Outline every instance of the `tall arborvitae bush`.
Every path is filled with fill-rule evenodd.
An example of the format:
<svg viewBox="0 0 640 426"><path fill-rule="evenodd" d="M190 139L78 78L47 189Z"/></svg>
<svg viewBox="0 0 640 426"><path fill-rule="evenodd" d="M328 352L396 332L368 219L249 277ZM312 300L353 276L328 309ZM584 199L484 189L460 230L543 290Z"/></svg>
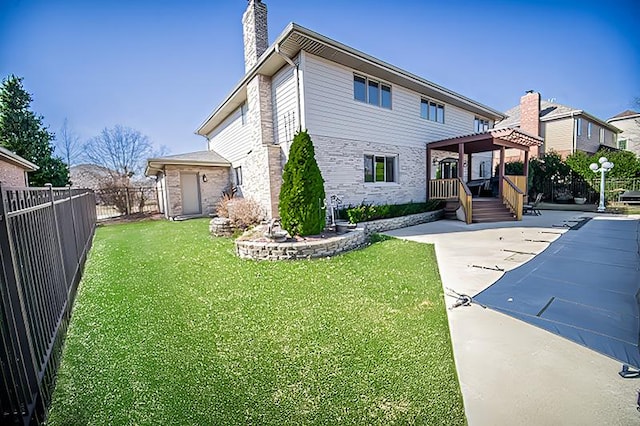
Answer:
<svg viewBox="0 0 640 426"><path fill-rule="evenodd" d="M312 140L306 131L301 131L296 134L290 149L289 158L284 168L282 185L279 200L279 210L282 227L292 235L304 236L317 234L323 231L325 226L325 213L321 207L325 199L324 182L319 168L315 159L315 154Z"/></svg>

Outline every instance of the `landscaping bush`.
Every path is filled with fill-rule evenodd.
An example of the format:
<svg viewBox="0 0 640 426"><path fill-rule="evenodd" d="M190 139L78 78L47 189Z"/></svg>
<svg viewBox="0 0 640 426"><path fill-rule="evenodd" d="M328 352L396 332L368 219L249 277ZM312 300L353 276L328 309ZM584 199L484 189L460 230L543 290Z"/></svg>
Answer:
<svg viewBox="0 0 640 426"><path fill-rule="evenodd" d="M235 199L236 189L234 186L223 191L222 196L219 200L216 206L216 210L219 217L224 217L229 218L228 206L230 202Z"/></svg>
<svg viewBox="0 0 640 426"><path fill-rule="evenodd" d="M289 158L284 168L282 185L279 200L279 210L282 227L292 235L298 235L302 236L318 234L324 230L325 224L325 214L321 207L325 198L324 183L320 170L315 159L313 143L310 137L306 131L301 131L296 134L290 149Z"/></svg>
<svg viewBox="0 0 640 426"><path fill-rule="evenodd" d="M444 200L430 200L424 203L413 203L390 205L385 205L361 204L357 206L350 206L338 211L339 218L348 220L351 223L356 223L369 221L373 220L391 218L438 210L444 208Z"/></svg>
<svg viewBox="0 0 640 426"><path fill-rule="evenodd" d="M227 203L228 215L232 226L237 229L245 229L258 224L264 219L264 214L259 204L251 198L236 198Z"/></svg>
<svg viewBox="0 0 640 426"><path fill-rule="evenodd" d="M243 230L260 223L264 218L263 212L259 204L251 198L241 198L235 197L236 189L231 188L224 191L222 196L218 202L216 208L218 216L228 218L232 227Z"/></svg>

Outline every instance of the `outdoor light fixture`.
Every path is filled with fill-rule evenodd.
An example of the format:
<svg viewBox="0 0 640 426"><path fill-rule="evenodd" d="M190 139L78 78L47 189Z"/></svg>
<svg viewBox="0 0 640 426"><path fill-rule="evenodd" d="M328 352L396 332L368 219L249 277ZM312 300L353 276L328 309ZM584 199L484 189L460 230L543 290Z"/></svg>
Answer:
<svg viewBox="0 0 640 426"><path fill-rule="evenodd" d="M202 176L202 180L203 182L207 182L208 180L206 174L203 174Z"/></svg>
<svg viewBox="0 0 640 426"><path fill-rule="evenodd" d="M599 164L593 163L589 166L592 171L596 173L601 173L600 196L600 200L599 205L597 209L598 212L605 212L605 195L604 197L605 189L605 173L609 171L614 167L614 163L608 161L607 157L602 157L598 160Z"/></svg>

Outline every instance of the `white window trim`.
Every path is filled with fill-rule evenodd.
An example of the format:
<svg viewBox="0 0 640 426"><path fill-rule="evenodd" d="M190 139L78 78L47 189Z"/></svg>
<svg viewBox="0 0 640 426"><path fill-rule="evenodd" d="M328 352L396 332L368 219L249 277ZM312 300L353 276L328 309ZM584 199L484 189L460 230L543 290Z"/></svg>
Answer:
<svg viewBox="0 0 640 426"><path fill-rule="evenodd" d="M246 102L243 102L240 107L241 123L243 126L247 124L248 107Z"/></svg>
<svg viewBox="0 0 640 426"><path fill-rule="evenodd" d="M587 138L590 139L591 139L592 135L592 124L593 123L589 122L587 124Z"/></svg>
<svg viewBox="0 0 640 426"><path fill-rule="evenodd" d="M429 98L421 97L419 114L421 118L435 123L444 124L446 123L446 107L444 103ZM430 108L430 104L436 104L436 117L432 120L429 115ZM442 115L443 113L442 121L437 121L437 111L438 107L442 107ZM422 104L426 102L427 108L427 112L426 117L422 115Z"/></svg>
<svg viewBox="0 0 640 426"><path fill-rule="evenodd" d="M364 168L362 176L363 182L366 186L399 186L400 184L399 156L399 154L384 153L378 152L364 152L362 157L364 162L364 157L370 156L374 157L373 160L373 165L374 169L373 171L374 181L370 182L365 181ZM386 178L386 158L394 157L395 181L390 182L384 181L375 181L375 157L385 157L385 180Z"/></svg>
<svg viewBox="0 0 640 426"><path fill-rule="evenodd" d="M605 130L604 128L600 128L599 133L599 143L604 144L605 142Z"/></svg>
<svg viewBox="0 0 640 426"><path fill-rule="evenodd" d="M576 120L576 135L578 136L582 136L582 119L578 117Z"/></svg>
<svg viewBox="0 0 640 426"><path fill-rule="evenodd" d="M491 129L491 121L488 119L482 117L476 116L474 118L474 131L477 133L482 133L487 131ZM486 127L486 129L482 130L478 130L477 128L477 124L480 123L484 126L481 127Z"/></svg>
<svg viewBox="0 0 640 426"><path fill-rule="evenodd" d="M369 105L386 110L393 110L393 87L391 84L379 79L373 78L362 74L354 73L352 82L355 82L355 77L361 78L365 80L365 101L356 99L355 94L355 89L356 88L352 87L353 93L353 100L359 103ZM370 81L378 84L378 91L379 95L378 104L374 104L369 102L369 83ZM382 103L382 86L385 86L389 88L390 99L390 103L389 107L383 106Z"/></svg>

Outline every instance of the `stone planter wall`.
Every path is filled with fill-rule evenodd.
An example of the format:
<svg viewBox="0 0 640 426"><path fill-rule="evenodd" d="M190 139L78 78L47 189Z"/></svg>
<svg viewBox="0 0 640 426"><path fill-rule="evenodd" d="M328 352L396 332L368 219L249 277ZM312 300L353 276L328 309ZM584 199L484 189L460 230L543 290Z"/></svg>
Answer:
<svg viewBox="0 0 640 426"><path fill-rule="evenodd" d="M356 249L365 245L368 243L368 236L363 229L356 229L347 233L324 239L317 239L305 241L287 242L282 243L251 241L236 241L236 252L239 257L244 258L258 260L285 260L306 259L332 256L344 252Z"/></svg>
<svg viewBox="0 0 640 426"><path fill-rule="evenodd" d="M231 236L235 230L232 227L228 218L224 218L218 217L220 218L215 218L210 221L209 229L211 234L218 237L223 236Z"/></svg>
<svg viewBox="0 0 640 426"><path fill-rule="evenodd" d="M365 246L369 241L370 234L438 220L443 216L445 210L433 211L435 212L421 213L397 218L385 219L361 223L359 227L346 233L326 238L320 238L301 241L277 243L273 242L236 240L236 253L240 258L259 260L291 260L316 258L332 256Z"/></svg>
<svg viewBox="0 0 640 426"><path fill-rule="evenodd" d="M437 211L422 213L393 218L376 220L361 223L357 226L365 228L366 232L369 234L401 228L434 221L442 218L444 214L444 210L439 210Z"/></svg>

